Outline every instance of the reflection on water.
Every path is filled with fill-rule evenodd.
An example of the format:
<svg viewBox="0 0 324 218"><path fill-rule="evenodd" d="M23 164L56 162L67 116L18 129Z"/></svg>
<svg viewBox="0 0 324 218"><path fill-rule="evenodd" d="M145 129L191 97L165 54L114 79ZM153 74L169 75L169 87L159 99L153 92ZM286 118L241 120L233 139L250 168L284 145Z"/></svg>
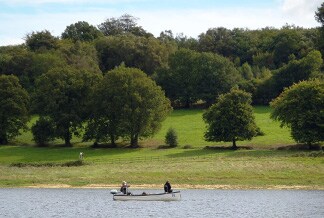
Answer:
<svg viewBox="0 0 324 218"><path fill-rule="evenodd" d="M181 190L182 194L182 200L175 202L143 202L131 201L125 202L113 201L109 190L105 189L18 189L0 189L0 217L110 217L203 217L320 217L324 217L324 191L277 190ZM141 193L143 190L133 190L131 191ZM158 192L158 190L144 190L150 192Z"/></svg>

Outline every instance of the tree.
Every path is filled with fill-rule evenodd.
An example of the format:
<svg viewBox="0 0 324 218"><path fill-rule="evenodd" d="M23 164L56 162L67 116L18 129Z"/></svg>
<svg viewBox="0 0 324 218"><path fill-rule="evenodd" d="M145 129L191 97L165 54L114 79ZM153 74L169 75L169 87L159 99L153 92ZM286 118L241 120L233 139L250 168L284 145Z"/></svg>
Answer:
<svg viewBox="0 0 324 218"><path fill-rule="evenodd" d="M82 42L78 41L74 43L72 43L69 41L64 40L61 42L61 46L58 50L58 55L64 58L67 64L78 70L101 74L102 73L99 68L98 54L95 48L92 44L86 42Z"/></svg>
<svg viewBox="0 0 324 218"><path fill-rule="evenodd" d="M95 92L93 104L94 108L93 115L94 113L93 119L95 123L99 124L96 133L102 135L95 135L94 139L102 139L109 138L113 141L117 136L121 136L130 140L131 147L138 147L138 142L139 138L151 136L159 130L161 126L161 122L165 119L171 108L169 100L165 97L164 93L160 87L156 85L154 81L148 77L145 73L138 69L134 68L127 68L124 66L120 66L108 72L98 87Z"/></svg>
<svg viewBox="0 0 324 218"><path fill-rule="evenodd" d="M48 30L43 30L45 31L35 32L30 33L32 34L27 34L26 39L26 44L29 48L31 51L44 50L56 49L57 48L58 38L54 37Z"/></svg>
<svg viewBox="0 0 324 218"><path fill-rule="evenodd" d="M78 71L73 68L65 67L63 68L55 68L44 74L39 77L36 82L36 91L33 103L35 112L36 112L42 116L46 116L52 120L55 124L56 129L55 134L56 136L65 140L65 146L71 146L71 142L72 134L79 134L82 127L82 124L88 116L89 111L88 111L87 107L88 98L93 86L100 80L100 74L91 73L84 71Z"/></svg>
<svg viewBox="0 0 324 218"><path fill-rule="evenodd" d="M105 22L98 25L99 30L106 36L121 35L130 33L131 34L138 36L152 36L152 34L146 32L141 26L137 26L137 22L138 18L136 18L128 14L125 14L120 17L116 19L117 18L110 18L105 21Z"/></svg>
<svg viewBox="0 0 324 218"><path fill-rule="evenodd" d="M176 48L171 44L167 42L163 42L153 37L141 37L127 34L129 35L110 36L102 38L96 41L96 44L95 44L100 62L100 67L103 73L113 69L123 63L127 66L137 68L142 70L149 75L152 75L159 67L163 67L167 66L169 55L173 53Z"/></svg>
<svg viewBox="0 0 324 218"><path fill-rule="evenodd" d="M75 42L78 41L85 41L90 42L103 35L97 28L84 21L80 21L78 22L70 25L66 27L65 31L62 34L62 39L70 39Z"/></svg>
<svg viewBox="0 0 324 218"><path fill-rule="evenodd" d="M31 129L33 136L33 140L40 146L45 146L51 141L55 139L55 123L48 118L41 116L32 127Z"/></svg>
<svg viewBox="0 0 324 218"><path fill-rule="evenodd" d="M241 74L245 80L249 80L253 79L253 74L251 66L246 62L239 68L239 70Z"/></svg>
<svg viewBox="0 0 324 218"><path fill-rule="evenodd" d="M12 75L0 75L0 144L7 144L9 140L19 135L21 129L28 129L26 124L29 119L28 115L29 103L29 96L27 92L21 86L17 77Z"/></svg>
<svg viewBox="0 0 324 218"><path fill-rule="evenodd" d="M264 99L262 103L268 103L274 98L275 98L283 91L285 87L288 87L294 84L304 80L308 80L314 78L318 78L323 77L323 72L319 71L323 62L321 54L319 51L312 51L305 57L299 60L292 60L287 64L277 70L273 71L273 76L266 80L261 83L258 88L256 94L258 99Z"/></svg>
<svg viewBox="0 0 324 218"><path fill-rule="evenodd" d="M235 89L231 89L230 92L219 96L218 101L209 108L203 115L204 120L207 124L207 130L205 133L205 139L208 141L219 141L232 142L232 148L237 150L236 141L239 140L249 140L256 136L259 130L255 123L255 119L253 113L253 109L251 105L251 95L241 90Z"/></svg>
<svg viewBox="0 0 324 218"><path fill-rule="evenodd" d="M273 39L273 43L270 48L273 52L274 57L273 55L275 65L278 67L282 67L282 65L289 62L289 56L292 54L298 58L299 59L303 57L310 51L311 51L314 46L309 38L306 38L302 29L299 30L299 29L293 26L288 26L288 25L283 27L280 31Z"/></svg>
<svg viewBox="0 0 324 218"><path fill-rule="evenodd" d="M316 10L315 15L315 17L316 21L317 21L322 24L323 28L324 26L324 1L319 8L318 6L317 12Z"/></svg>
<svg viewBox="0 0 324 218"><path fill-rule="evenodd" d="M324 115L323 111L324 101L324 82L317 79L318 80L305 81L295 84L290 87L285 89L277 98L272 101L270 105L274 109L271 115L272 119L280 121L282 126L287 126L291 128L292 137L299 143L306 143L311 148L313 144L324 140Z"/></svg>
<svg viewBox="0 0 324 218"><path fill-rule="evenodd" d="M320 7L319 7L315 13L315 17L316 21L318 21L322 25L320 29L319 28L320 36L318 40L318 44L321 51L324 56L324 2L323 2Z"/></svg>
<svg viewBox="0 0 324 218"><path fill-rule="evenodd" d="M169 128L166 134L165 139L165 143L171 147L176 147L178 144L178 140L176 139L178 139L176 131L172 128Z"/></svg>
<svg viewBox="0 0 324 218"><path fill-rule="evenodd" d="M225 58L219 55L211 53L201 53L186 49L180 49L169 57L169 68L160 70L157 73L157 81L166 91L167 97L169 97L175 105L183 106L187 108L189 107L198 100L202 100L206 102L207 105L211 105L215 100L218 95L229 91L234 84L238 82L241 78L238 71L235 68L232 62Z"/></svg>

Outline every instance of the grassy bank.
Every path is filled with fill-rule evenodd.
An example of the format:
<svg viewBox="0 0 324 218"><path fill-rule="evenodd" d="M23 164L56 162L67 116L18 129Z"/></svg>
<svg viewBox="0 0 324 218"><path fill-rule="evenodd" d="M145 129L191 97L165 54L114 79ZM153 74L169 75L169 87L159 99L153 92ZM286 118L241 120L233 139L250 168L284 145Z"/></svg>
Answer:
<svg viewBox="0 0 324 218"><path fill-rule="evenodd" d="M324 160L322 151L289 151L267 150L242 150L234 151L224 150L188 149L168 149L164 150L156 149L102 149L80 148L38 148L7 146L0 148L0 187L27 186L43 184L65 184L75 186L80 186L94 184L118 184L125 179L134 185L147 184L153 185L163 183L167 178L180 187L188 185L224 185L248 187L293 186L306 186L311 189L324 189ZM84 165L67 167L63 164L77 159L80 151L84 152L85 156ZM26 166L9 166L13 163L32 163ZM47 166L41 163L58 163Z"/></svg>
<svg viewBox="0 0 324 218"><path fill-rule="evenodd" d="M16 140L15 144L8 146L0 146L0 187L30 186L69 185L78 187L90 185L103 186L110 184L118 184L124 180L128 181L131 185L136 186L147 184L146 186L159 187L168 179L178 188L189 187L231 187L250 188L287 187L302 187L308 189L324 189L324 158L322 151L307 151L277 150L278 147L294 144L287 129L281 129L278 123L269 119L270 108L266 107L256 107L255 114L258 125L265 134L250 141L239 142L237 145L252 146L253 150L218 150L203 149L208 145L223 145L227 143L212 143L203 141L203 134L205 125L202 120L202 110L180 110L174 111L163 124L161 131L154 137L141 142L142 148L138 149L119 148L111 149L104 148L94 149L90 148L88 144L80 143L80 139L74 138L74 148L65 148L53 146L48 148L34 148L30 132L25 133ZM171 149L158 149L158 146L163 144L165 134L169 127L173 127L177 131L179 139L179 147ZM83 164L73 164L77 161L80 151L84 152L85 158ZM184 149L184 145L190 145L191 149Z"/></svg>

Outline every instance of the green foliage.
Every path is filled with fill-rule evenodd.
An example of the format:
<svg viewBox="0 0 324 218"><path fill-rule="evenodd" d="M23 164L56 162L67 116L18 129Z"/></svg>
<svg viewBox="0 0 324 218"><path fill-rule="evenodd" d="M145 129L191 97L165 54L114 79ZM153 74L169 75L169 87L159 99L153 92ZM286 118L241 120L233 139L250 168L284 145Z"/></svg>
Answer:
<svg viewBox="0 0 324 218"><path fill-rule="evenodd" d="M69 41L62 41L62 44L58 50L58 55L64 58L67 65L71 66L75 69L81 71L87 71L87 72L100 74L102 73L99 68L99 61L97 55L98 55L96 50L92 44L78 41L74 43L72 43Z"/></svg>
<svg viewBox="0 0 324 218"><path fill-rule="evenodd" d="M256 103L266 103L270 102L273 98L277 97L285 88L290 86L301 81L319 77L323 77L323 72L319 71L323 62L321 54L319 51L312 51L305 57L299 60L292 60L286 65L278 69L273 72L273 76L261 82L259 86L256 95L253 97L256 99Z"/></svg>
<svg viewBox="0 0 324 218"><path fill-rule="evenodd" d="M32 127L31 129L33 136L33 140L40 146L46 146L49 142L54 140L55 138L55 123L49 119L44 117L40 117Z"/></svg>
<svg viewBox="0 0 324 218"><path fill-rule="evenodd" d="M74 68L56 68L40 76L36 83L36 92L34 98L33 104L35 112L36 112L42 116L47 116L55 123L57 136L65 140L65 145L70 145L70 141L72 137L72 133L76 134L80 133L80 129L89 112L87 109L88 98L93 86L99 81L101 75L85 72L87 71L76 71Z"/></svg>
<svg viewBox="0 0 324 218"><path fill-rule="evenodd" d="M319 8L318 6L317 12L316 10L315 15L315 17L316 21L317 21L322 24L322 27L324 27L324 1Z"/></svg>
<svg viewBox="0 0 324 218"><path fill-rule="evenodd" d="M280 32L275 36L272 43L273 48L273 52L274 62L277 67L281 67L284 64L289 62L289 56L293 54L293 55L299 59L303 57L310 51L314 48L313 42L309 39L310 38L305 37L304 33L293 26L284 26Z"/></svg>
<svg viewBox="0 0 324 218"><path fill-rule="evenodd" d="M177 147L178 143L178 137L176 132L173 128L169 128L166 134L165 139L165 143L171 147Z"/></svg>
<svg viewBox="0 0 324 218"><path fill-rule="evenodd" d="M129 34L127 35L123 35L111 36L103 38L97 40L95 44L97 50L100 63L100 68L102 72L106 72L113 69L123 63L128 67L134 67L142 70L149 75L152 75L158 68L167 66L168 59L170 54L173 53L176 48L174 44L166 42L162 42L154 37L140 37Z"/></svg>
<svg viewBox="0 0 324 218"><path fill-rule="evenodd" d="M110 139L113 145L119 135L130 139L130 143L132 147L138 147L138 138L144 138L152 135L160 129L161 123L167 116L171 109L170 103L159 86L143 72L135 68L128 68L121 66L107 73L102 81L97 87L93 96L92 107L93 116L87 129L87 137L97 140L103 140Z"/></svg>
<svg viewBox="0 0 324 218"><path fill-rule="evenodd" d="M214 102L215 99L218 95L229 91L234 84L238 82L241 78L238 72L230 61L223 57L222 56L210 53L201 53L186 49L181 49L171 56L169 62L169 67L166 69L161 69L157 74L157 81L166 91L167 95L172 101L174 105L183 106L187 108L189 107L198 100L203 100L209 105Z"/></svg>
<svg viewBox="0 0 324 218"><path fill-rule="evenodd" d="M20 134L20 129L26 130L27 128L26 124L29 119L28 113L29 107L29 96L25 89L22 88L17 77L12 75L0 75L0 144L7 144L9 140L13 139Z"/></svg>
<svg viewBox="0 0 324 218"><path fill-rule="evenodd" d="M26 39L26 44L31 51L46 50L55 49L57 48L58 38L54 37L48 30L43 30L45 31L35 32L30 33L32 34L27 34Z"/></svg>
<svg viewBox="0 0 324 218"><path fill-rule="evenodd" d="M304 81L285 89L283 93L271 102L271 105L274 109L271 115L272 118L281 122L281 126L285 125L291 127L291 132L292 136L297 142L311 144L324 141L324 115L323 111L324 99L324 85L323 81L317 80L312 81Z"/></svg>
<svg viewBox="0 0 324 218"><path fill-rule="evenodd" d="M79 21L79 22L70 25L66 27L65 31L62 34L62 38L65 39L70 39L75 42L78 41L86 41L90 42L103 35L102 34L96 27L95 27L91 25L87 22L83 21Z"/></svg>
<svg viewBox="0 0 324 218"><path fill-rule="evenodd" d="M152 36L152 34L146 32L142 27L137 25L137 22L138 18L136 18L128 14L125 14L120 17L116 19L117 18L110 18L105 21L98 26L99 30L106 36L120 35L127 34L132 34L138 36L144 36L149 37L147 36Z"/></svg>
<svg viewBox="0 0 324 218"><path fill-rule="evenodd" d="M207 130L205 133L205 139L208 141L218 141L233 142L233 148L236 149L236 140L249 140L258 134L258 130L253 113L253 109L251 105L251 95L241 90L236 89L232 89L229 93L221 95L218 99L218 101L213 105L204 113L203 118L207 125Z"/></svg>
<svg viewBox="0 0 324 218"><path fill-rule="evenodd" d="M249 80L253 79L253 74L251 66L246 62L239 68L241 69L239 69L241 74L245 80Z"/></svg>

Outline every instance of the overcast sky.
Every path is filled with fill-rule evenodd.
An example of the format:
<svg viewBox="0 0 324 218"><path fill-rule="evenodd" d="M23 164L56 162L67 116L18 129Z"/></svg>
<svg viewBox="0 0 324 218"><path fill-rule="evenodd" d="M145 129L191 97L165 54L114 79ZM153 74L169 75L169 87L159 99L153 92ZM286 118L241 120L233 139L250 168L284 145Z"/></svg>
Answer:
<svg viewBox="0 0 324 218"><path fill-rule="evenodd" d="M145 30L157 36L164 30L171 30L175 34L183 33L185 36L197 38L200 33L206 32L209 28L220 27L225 27L231 29L237 27L241 28L258 29L268 26L279 28L287 23L307 28L319 26L314 17L315 12L324 0L0 0L0 46L5 45L11 45L23 43L26 34L37 31L48 30L55 36L60 36L67 26L75 23L79 21L85 21L96 26L103 22L107 19L113 17L117 18L126 13L138 18L138 25L142 26Z"/></svg>

